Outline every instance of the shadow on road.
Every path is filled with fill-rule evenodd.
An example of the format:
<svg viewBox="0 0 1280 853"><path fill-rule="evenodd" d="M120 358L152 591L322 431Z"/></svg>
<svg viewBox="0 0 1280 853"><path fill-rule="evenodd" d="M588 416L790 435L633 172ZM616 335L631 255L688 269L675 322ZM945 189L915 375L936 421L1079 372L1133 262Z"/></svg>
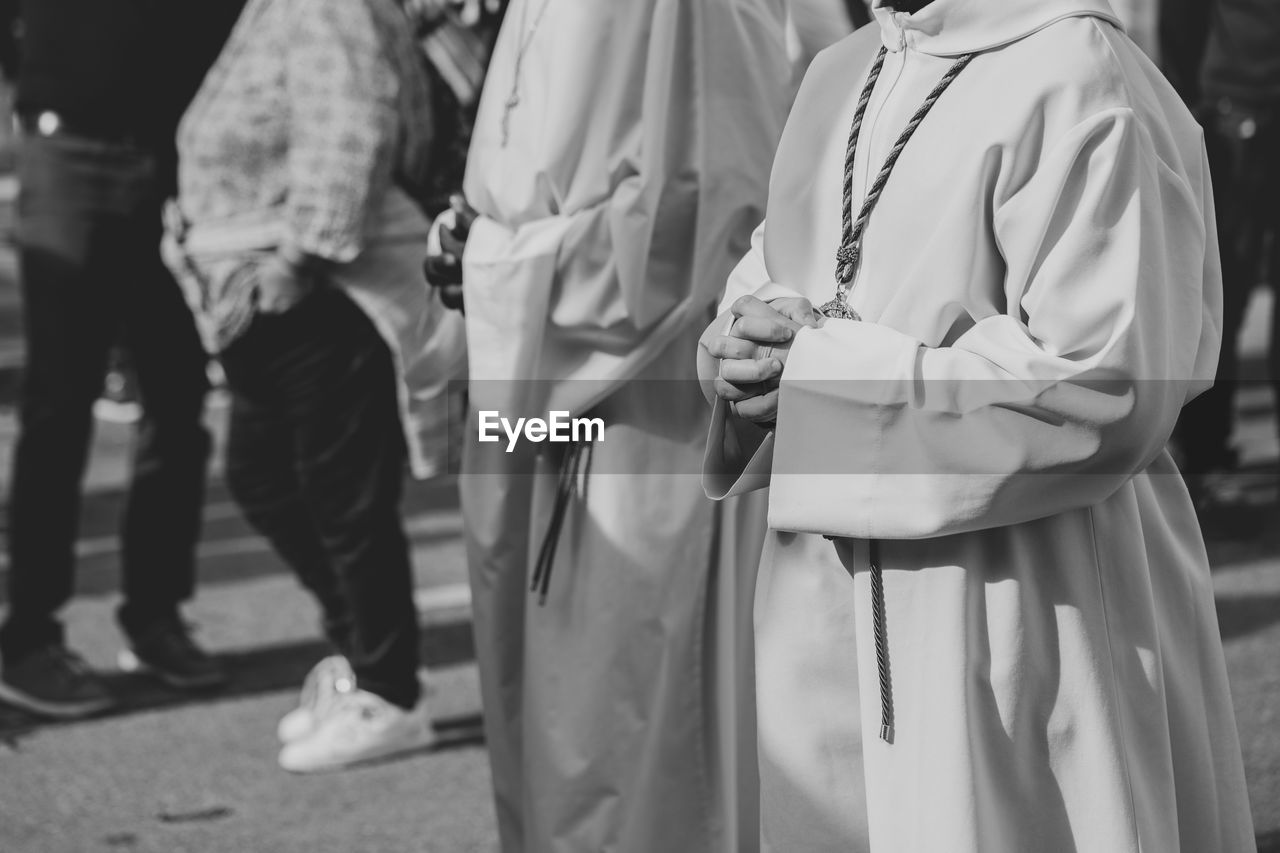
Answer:
<svg viewBox="0 0 1280 853"><path fill-rule="evenodd" d="M269 544L248 526L231 500L224 483L215 478L207 487L203 537L197 548L198 582L202 587L229 584L288 573L287 567L274 553ZM77 597L112 595L121 588L120 545L117 531L128 494L123 489L87 493L82 503L75 581ZM408 481L402 506L413 548L423 548L459 538L461 519L424 526L414 523L426 516L456 515L458 504L456 487L451 479L441 478L429 482ZM7 576L7 509L0 504L0 581ZM0 605L7 602L6 583L0 583Z"/></svg>
<svg viewBox="0 0 1280 853"><path fill-rule="evenodd" d="M1280 557L1280 527L1274 522L1280 515L1280 464L1273 460L1246 466L1227 476L1226 491L1234 496L1225 502L1198 509L1200 525L1205 538L1211 567L1215 571L1229 571L1232 567L1262 559Z"/></svg>
<svg viewBox="0 0 1280 853"><path fill-rule="evenodd" d="M1219 594L1215 601L1221 634L1224 640L1229 640L1262 630L1280 621L1280 595L1223 596Z"/></svg>
<svg viewBox="0 0 1280 853"><path fill-rule="evenodd" d="M174 690L145 675L115 672L103 674L109 687L121 702L105 716L121 716L159 708L207 703L297 688L313 665L331 651L324 642L306 641L229 653L222 656L232 674L230 684L216 691L190 692ZM471 627L468 620L424 627L421 638L421 659L427 667L445 667L472 662L475 656ZM22 737L42 728L74 724L39 718L0 703L0 742L17 749ZM442 734L441 743L447 746L470 745L480 738L478 714L465 717L441 720L436 723Z"/></svg>

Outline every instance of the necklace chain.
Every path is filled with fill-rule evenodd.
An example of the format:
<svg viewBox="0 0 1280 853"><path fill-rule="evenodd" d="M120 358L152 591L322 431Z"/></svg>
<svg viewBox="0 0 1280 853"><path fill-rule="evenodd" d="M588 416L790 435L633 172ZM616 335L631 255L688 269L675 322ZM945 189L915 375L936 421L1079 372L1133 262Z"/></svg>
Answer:
<svg viewBox="0 0 1280 853"><path fill-rule="evenodd" d="M522 40L518 45L513 72L511 90L505 102L501 123L502 147L506 147L509 141L511 113L520 102L519 87L523 61L537 31L551 0L544 0L534 20L532 27L526 29L526 20L529 4L523 5L521 19L521 34Z"/></svg>
<svg viewBox="0 0 1280 853"><path fill-rule="evenodd" d="M817 309L826 316L857 320L861 318L848 305L847 298L860 260L862 236L870 216L901 153L919 125L941 95L974 57L973 52L959 57L930 92L911 118L891 149L866 195L855 220L852 213L854 164L861 126L872 92L883 66L887 51L881 47L870 70L859 99L851 125L844 164L842 209L842 239L836 254L835 276L837 284L835 297Z"/></svg>

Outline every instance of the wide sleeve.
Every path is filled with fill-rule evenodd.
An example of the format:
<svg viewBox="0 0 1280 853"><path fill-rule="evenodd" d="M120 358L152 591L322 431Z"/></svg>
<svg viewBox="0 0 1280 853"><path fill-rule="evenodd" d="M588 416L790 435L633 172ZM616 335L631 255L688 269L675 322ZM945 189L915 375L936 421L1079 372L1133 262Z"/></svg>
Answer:
<svg viewBox="0 0 1280 853"><path fill-rule="evenodd" d="M625 351L637 345L673 308L691 296L692 255L705 179L699 121L688 93L671 89L685 75L671 69L687 60L652 48L637 83L642 90L629 92L637 101L636 126L617 133L616 148L607 155L584 158L584 168L613 168L607 188L581 206L563 206L554 214L509 225L484 215L472 227L463 261L469 316L474 310L488 315L489 306L500 312L514 295L549 322L548 334L560 347ZM556 151L557 158L580 156L573 148Z"/></svg>
<svg viewBox="0 0 1280 853"><path fill-rule="evenodd" d="M644 336L645 332L688 295L688 277L673 264L674 257L685 253L698 203L696 187L671 186L674 176L661 161L618 182L608 197L589 207L509 227L485 216L477 220L469 237L464 260L468 299L485 290L511 291L517 274L523 289L547 292L549 321L559 334L599 346L625 347Z"/></svg>
<svg viewBox="0 0 1280 853"><path fill-rule="evenodd" d="M510 226L484 215L473 223L463 258L469 359L475 399L494 409L585 411L650 362L693 303L690 254L700 200L696 167L681 173L676 163L659 157L651 162L638 161L633 172L616 182L607 196L588 206ZM683 117L672 123L663 144L689 151L679 139L693 128Z"/></svg>
<svg viewBox="0 0 1280 853"><path fill-rule="evenodd" d="M362 249L370 201L391 182L398 128L398 76L381 42L372 13L364 3L345 0L298 0L287 50L286 84L289 101L289 130L287 219L292 240L299 250L340 263L354 259Z"/></svg>
<svg viewBox="0 0 1280 853"><path fill-rule="evenodd" d="M948 347L932 347L885 325L838 320L798 332L782 377L778 425L773 445L771 525L783 529L858 537L908 538L927 537L1019 523L1098 503L1147 466L1164 447L1183 403L1211 379L1216 362L1216 295L1220 285L1203 181L1172 168L1158 157L1148 132L1126 108L1101 113L1077 125L1044 156L1030 181L994 210L994 235L1006 263L1006 312L982 318Z"/></svg>
<svg viewBox="0 0 1280 853"><path fill-rule="evenodd" d="M563 62L588 70L564 85L591 83L580 99L554 100L554 109L573 109L573 122L558 113L530 131L539 160L531 163L492 143L493 168L481 175L474 159L467 173L468 195L483 216L473 225L463 259L472 378L552 380L570 409L591 404L637 374L714 307L732 263L746 248L751 226L762 216L772 152L783 122L783 83L774 71L786 66L781 37L781 5L774 2L656 2L565 8L566 27L586 19L600 36L582 47L592 61L569 55ZM519 187L490 184L507 167L520 175L537 171L532 194L547 197L544 210L505 217L502 204L523 196ZM533 108L522 102L513 119L534 122ZM690 379L688 361L679 376L652 377ZM500 111L494 109L491 124L500 124Z"/></svg>

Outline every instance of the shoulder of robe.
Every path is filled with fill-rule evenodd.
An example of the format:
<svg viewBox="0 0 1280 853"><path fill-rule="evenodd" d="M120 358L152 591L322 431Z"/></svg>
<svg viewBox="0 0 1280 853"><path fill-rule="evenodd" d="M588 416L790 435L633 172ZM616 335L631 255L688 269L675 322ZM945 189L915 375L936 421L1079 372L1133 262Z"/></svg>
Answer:
<svg viewBox="0 0 1280 853"><path fill-rule="evenodd" d="M987 92L1021 133L1023 146L1033 137L1040 142L1032 148L1048 149L1078 126L1117 109L1131 112L1135 123L1144 129L1159 157L1180 173L1199 171L1201 129L1162 73L1120 29L1102 18L1081 16L1064 19L992 52L989 63L974 62L966 75L987 66Z"/></svg>
<svg viewBox="0 0 1280 853"><path fill-rule="evenodd" d="M863 27L819 52L807 68L792 109L798 108L815 98L824 99L833 86L845 92L860 86L864 77L881 45L880 29L874 22Z"/></svg>

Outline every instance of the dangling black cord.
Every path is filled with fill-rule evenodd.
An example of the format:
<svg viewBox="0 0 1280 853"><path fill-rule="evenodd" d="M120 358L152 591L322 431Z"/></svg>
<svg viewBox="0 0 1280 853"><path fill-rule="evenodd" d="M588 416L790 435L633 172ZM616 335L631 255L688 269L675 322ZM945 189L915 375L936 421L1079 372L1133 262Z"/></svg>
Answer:
<svg viewBox="0 0 1280 853"><path fill-rule="evenodd" d="M557 490L550 523L544 536L531 580L530 591L538 593L539 606L545 605L555 558L567 511L572 499L577 481L585 469L589 471L589 461L591 453L591 442L579 441L569 445L566 449L559 468Z"/></svg>
<svg viewBox="0 0 1280 853"><path fill-rule="evenodd" d="M550 568L554 558L563 521L567 501L566 497L567 473L572 464L574 447L570 445L561 458L557 478L556 495L554 500L550 522L542 542L531 580L530 591L537 592L545 588L544 577L550 573Z"/></svg>

